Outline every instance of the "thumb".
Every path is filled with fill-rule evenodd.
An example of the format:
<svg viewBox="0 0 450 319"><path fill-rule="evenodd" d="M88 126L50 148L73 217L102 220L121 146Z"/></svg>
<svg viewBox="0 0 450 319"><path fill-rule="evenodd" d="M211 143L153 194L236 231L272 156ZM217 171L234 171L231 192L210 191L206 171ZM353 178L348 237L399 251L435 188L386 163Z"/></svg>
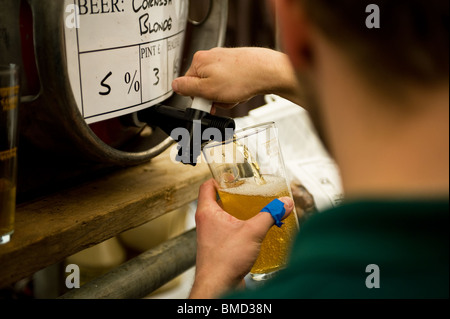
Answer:
<svg viewBox="0 0 450 319"><path fill-rule="evenodd" d="M286 218L293 211L294 205L294 201L289 197L282 197L274 200L263 208L259 214L248 220L249 224L255 229L255 235L263 239L269 230L276 222L280 222L281 220ZM281 226L281 223L278 224Z"/></svg>
<svg viewBox="0 0 450 319"><path fill-rule="evenodd" d="M172 82L172 88L175 93L185 96L201 96L201 83L202 79L198 77L187 76L183 76L176 79Z"/></svg>

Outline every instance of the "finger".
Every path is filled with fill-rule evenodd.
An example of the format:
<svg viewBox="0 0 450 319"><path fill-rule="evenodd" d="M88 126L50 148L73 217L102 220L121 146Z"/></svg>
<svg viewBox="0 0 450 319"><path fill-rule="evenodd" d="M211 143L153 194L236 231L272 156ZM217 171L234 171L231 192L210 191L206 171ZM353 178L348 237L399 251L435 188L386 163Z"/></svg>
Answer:
<svg viewBox="0 0 450 319"><path fill-rule="evenodd" d="M200 77L197 72L196 66L195 68L193 64L192 64L189 69L188 69L184 75L186 76L193 77Z"/></svg>
<svg viewBox="0 0 450 319"><path fill-rule="evenodd" d="M202 79L198 77L187 76L183 76L176 79L172 82L172 88L175 93L185 96L201 96L201 83Z"/></svg>
<svg viewBox="0 0 450 319"><path fill-rule="evenodd" d="M240 103L226 103L214 102L213 106L216 107L223 109L229 110L233 108L239 104Z"/></svg>
<svg viewBox="0 0 450 319"><path fill-rule="evenodd" d="M212 115L216 115L218 108L226 110L230 110L239 104L237 103L233 104L221 103L214 102L211 109L210 114Z"/></svg>
<svg viewBox="0 0 450 319"><path fill-rule="evenodd" d="M288 217L293 210L295 205L294 200L290 197L282 197L277 200L279 200L284 203L285 214L284 215L282 218L283 220Z"/></svg>
<svg viewBox="0 0 450 319"><path fill-rule="evenodd" d="M198 203L197 205L199 210L210 206L213 201L216 205L217 203L216 188L214 179L210 179L201 185L199 190Z"/></svg>
<svg viewBox="0 0 450 319"><path fill-rule="evenodd" d="M263 238L269 230L275 223L274 215L283 216L279 218L281 220L286 218L293 210L294 204L293 200L289 197L282 197L269 203L265 208L269 207L271 212L271 213L264 211L261 212L254 217L247 221L253 226L251 227L255 229L255 235L259 237ZM273 205L276 201L280 202L284 205Z"/></svg>

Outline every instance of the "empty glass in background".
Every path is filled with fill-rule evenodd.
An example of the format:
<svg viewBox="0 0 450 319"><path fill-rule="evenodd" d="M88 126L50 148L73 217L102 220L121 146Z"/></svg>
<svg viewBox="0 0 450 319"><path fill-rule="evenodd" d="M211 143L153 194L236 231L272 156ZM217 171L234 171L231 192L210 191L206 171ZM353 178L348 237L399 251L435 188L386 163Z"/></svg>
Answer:
<svg viewBox="0 0 450 319"><path fill-rule="evenodd" d="M223 142L210 142L203 146L203 154L216 182L221 205L225 211L237 218L243 220L248 220L257 214L274 199L287 196L293 198L286 174L285 167L279 144L275 123L271 122L250 127L236 132L234 138ZM299 229L296 213L294 210L284 221L282 227L272 226L262 243L260 254L250 272L251 278L256 281L261 281L272 277L276 272L284 267L288 259L292 242Z"/></svg>
<svg viewBox="0 0 450 319"><path fill-rule="evenodd" d="M14 231L14 227L16 204L17 161L17 135L19 96L19 73L18 66L13 63L8 65L0 65L0 244L4 244L9 242Z"/></svg>

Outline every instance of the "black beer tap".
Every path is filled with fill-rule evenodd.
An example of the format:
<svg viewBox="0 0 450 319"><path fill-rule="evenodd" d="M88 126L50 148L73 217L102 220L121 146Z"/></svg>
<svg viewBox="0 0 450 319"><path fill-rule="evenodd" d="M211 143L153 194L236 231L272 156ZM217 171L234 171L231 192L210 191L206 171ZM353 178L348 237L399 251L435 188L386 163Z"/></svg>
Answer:
<svg viewBox="0 0 450 319"><path fill-rule="evenodd" d="M139 120L153 126L158 126L168 135L178 143L178 153L176 160L182 163L195 166L198 162L198 158L201 154L203 144L212 140L220 142L224 141L233 137L235 128L235 121L231 118L215 116L210 114L212 104L210 101L200 98L195 98L191 107L184 109L180 109L170 106L159 104L147 109L138 112L138 116Z"/></svg>

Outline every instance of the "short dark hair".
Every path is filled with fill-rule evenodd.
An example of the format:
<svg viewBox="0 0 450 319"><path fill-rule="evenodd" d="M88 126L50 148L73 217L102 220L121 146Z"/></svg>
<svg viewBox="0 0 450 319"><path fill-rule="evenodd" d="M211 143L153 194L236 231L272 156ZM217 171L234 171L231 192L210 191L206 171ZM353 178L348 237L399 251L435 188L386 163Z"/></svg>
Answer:
<svg viewBox="0 0 450 319"><path fill-rule="evenodd" d="M448 81L449 73L449 0L444 0L300 0L308 18L323 34L355 62L357 67L367 76L383 85L390 84L394 81L411 81L424 85L432 85L444 81ZM366 12L366 7L371 4L376 4L380 11L380 28L367 28L366 19L371 14Z"/></svg>

